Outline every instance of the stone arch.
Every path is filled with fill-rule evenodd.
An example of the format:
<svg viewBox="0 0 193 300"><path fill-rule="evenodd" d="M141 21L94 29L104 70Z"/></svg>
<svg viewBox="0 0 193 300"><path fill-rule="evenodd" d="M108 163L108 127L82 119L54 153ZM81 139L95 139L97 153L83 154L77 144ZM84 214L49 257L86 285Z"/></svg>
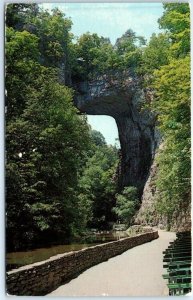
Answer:
<svg viewBox="0 0 193 300"><path fill-rule="evenodd" d="M120 191L125 186L133 185L137 187L142 195L142 193L145 183L148 177L150 168L155 154L155 150L157 146L155 127L155 116L145 110L141 110L141 105L145 99L145 95L142 89L134 84L131 84L125 88L116 86L107 87L105 81L97 81L92 83L84 82L80 83L76 87L77 94L74 101L77 108L83 113L94 115L107 115L112 117L115 119L118 129L121 148L121 170L118 182Z"/></svg>

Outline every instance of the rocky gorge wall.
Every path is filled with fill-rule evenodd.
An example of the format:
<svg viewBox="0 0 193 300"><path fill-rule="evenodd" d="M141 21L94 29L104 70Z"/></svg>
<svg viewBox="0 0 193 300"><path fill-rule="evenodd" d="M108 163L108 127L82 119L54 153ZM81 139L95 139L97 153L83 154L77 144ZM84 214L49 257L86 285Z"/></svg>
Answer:
<svg viewBox="0 0 193 300"><path fill-rule="evenodd" d="M7 293L10 295L22 295L29 296L31 295L36 296L45 295L57 288L90 267L107 260L112 257L120 254L127 250L144 243L149 242L157 238L158 238L158 230L138 235L137 236L125 238L120 240L98 245L81 250L54 256L47 260L22 267L8 272L7 275Z"/></svg>
<svg viewBox="0 0 193 300"><path fill-rule="evenodd" d="M155 207L156 203L156 195L157 191L155 182L158 168L158 166L155 159L154 160L150 169L150 171L148 179L144 187L141 203L140 209L139 210L136 214L135 219L135 224L139 224L143 226L145 225L156 226L160 226L164 228L166 228L167 224L167 221L162 218L162 220L159 216L157 212Z"/></svg>
<svg viewBox="0 0 193 300"><path fill-rule="evenodd" d="M156 159L159 154L159 149L162 149L163 145L164 144L160 144L159 148L156 154L150 170L149 176L147 181L144 187L141 204L139 211L136 214L134 223L140 225L145 226L149 225L150 226L155 226L161 229L167 229L168 225L168 221L167 221L166 217L159 215L156 209L157 193L158 195L159 191L156 186L155 181L157 176L158 170L158 164ZM173 217L170 230L175 232L180 231L191 231L191 203L187 206L185 202L184 205L178 213L176 212Z"/></svg>

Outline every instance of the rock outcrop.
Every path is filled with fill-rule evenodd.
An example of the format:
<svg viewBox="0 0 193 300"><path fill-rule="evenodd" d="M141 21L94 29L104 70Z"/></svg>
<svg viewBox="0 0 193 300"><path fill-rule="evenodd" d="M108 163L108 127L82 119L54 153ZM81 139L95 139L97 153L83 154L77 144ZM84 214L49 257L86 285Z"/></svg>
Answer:
<svg viewBox="0 0 193 300"><path fill-rule="evenodd" d="M145 182L147 180L157 144L155 129L155 123L156 119L153 114L141 109L141 105L145 100L145 94L136 81L131 79L131 78L124 82L124 86L115 82L109 86L105 80L103 80L90 83L86 82L80 83L76 85L76 89L78 92L75 98L75 106L82 112L91 115L108 115L113 117L117 124L121 148L121 172L118 180L120 190L125 186L133 185L137 187L142 194Z"/></svg>
<svg viewBox="0 0 193 300"><path fill-rule="evenodd" d="M168 229L168 224L169 222L171 227L170 230L175 231L191 231L191 204L187 205L186 201L180 211L178 210L174 214L171 221L168 222L167 218L158 214L156 207L156 203L158 200L157 194L158 196L159 191L156 186L155 182L158 174L158 164L156 159L159 154L159 150L163 148L163 144L160 145L156 152L154 160L150 169L149 177L144 187L141 204L139 211L136 214L134 223L145 226L149 225L150 226L155 226L161 229Z"/></svg>
<svg viewBox="0 0 193 300"><path fill-rule="evenodd" d="M135 224L139 224L144 226L148 225L153 226L158 226L162 229L166 227L167 223L165 219L161 218L158 214L156 210L155 204L156 200L156 195L157 191L155 182L158 169L158 166L156 160L156 156L155 154L155 158L150 169L150 171L148 179L144 187L141 204L140 208L135 217Z"/></svg>

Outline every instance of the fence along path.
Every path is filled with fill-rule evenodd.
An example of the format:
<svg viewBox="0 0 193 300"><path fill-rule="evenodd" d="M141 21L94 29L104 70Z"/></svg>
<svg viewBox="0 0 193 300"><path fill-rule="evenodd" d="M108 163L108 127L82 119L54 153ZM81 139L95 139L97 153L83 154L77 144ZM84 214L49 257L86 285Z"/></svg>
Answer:
<svg viewBox="0 0 193 300"><path fill-rule="evenodd" d="M175 233L162 231L159 231L159 238L150 242L131 249L118 256L114 257L87 270L76 278L47 295L50 296L82 296L167 296L169 292L166 282L161 276L164 272L163 265L163 256L162 252L168 247L169 243L175 239Z"/></svg>

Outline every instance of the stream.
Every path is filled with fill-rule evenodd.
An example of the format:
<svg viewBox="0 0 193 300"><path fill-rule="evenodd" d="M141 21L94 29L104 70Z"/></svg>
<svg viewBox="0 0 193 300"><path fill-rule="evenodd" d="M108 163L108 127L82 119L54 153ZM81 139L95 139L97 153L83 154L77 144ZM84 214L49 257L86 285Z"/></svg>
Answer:
<svg viewBox="0 0 193 300"><path fill-rule="evenodd" d="M128 237L127 233L123 231L110 231L112 232L108 232L96 233L91 236L89 236L89 242L77 243L75 243L53 246L45 248L39 248L27 251L23 251L7 253L6 256L6 267L7 271L26 265L45 260L50 258L50 257L55 255L79 250L96 245L107 242L118 240L125 237Z"/></svg>

